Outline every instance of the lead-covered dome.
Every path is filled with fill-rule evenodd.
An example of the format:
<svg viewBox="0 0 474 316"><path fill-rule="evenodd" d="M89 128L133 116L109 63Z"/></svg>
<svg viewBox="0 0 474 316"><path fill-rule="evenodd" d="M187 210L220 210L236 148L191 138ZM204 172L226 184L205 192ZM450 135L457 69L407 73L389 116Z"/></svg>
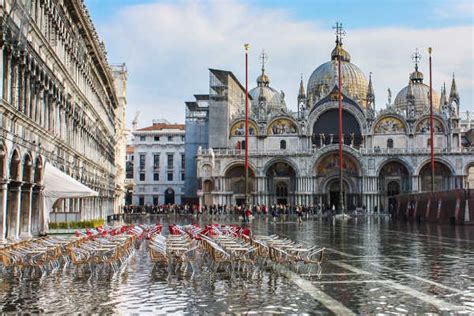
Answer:
<svg viewBox="0 0 474 316"><path fill-rule="evenodd" d="M368 83L363 72L354 64L350 62L351 57L349 53L342 48L342 44L337 42L336 45L331 54L331 61L325 63L316 68L308 80L307 91L308 100L312 101L311 107L315 103L329 94L337 83L338 68L337 61L340 55L341 63L341 69L343 86L342 87L343 93L354 100L363 108L365 108L367 103L366 99L368 86Z"/></svg>
<svg viewBox="0 0 474 316"><path fill-rule="evenodd" d="M419 71L416 65L415 71L410 74L409 84L407 86L400 90L395 99L394 104L395 109L401 112L405 113L406 110L409 103L409 95L414 101L415 107L415 111L417 116L427 112L430 108L429 97L429 93L430 89L429 86L423 83L423 74ZM432 100L433 104L433 110L437 112L440 107L440 98L438 94L433 89L433 96Z"/></svg>
<svg viewBox="0 0 474 316"><path fill-rule="evenodd" d="M277 112L286 111L286 105L284 100L284 96L283 92L279 92L275 89L270 86L270 78L265 73L264 69L262 69L262 73L257 79L257 86L249 91L250 96L252 97L252 101L251 105L253 114L258 118L265 118L269 114L273 112Z"/></svg>

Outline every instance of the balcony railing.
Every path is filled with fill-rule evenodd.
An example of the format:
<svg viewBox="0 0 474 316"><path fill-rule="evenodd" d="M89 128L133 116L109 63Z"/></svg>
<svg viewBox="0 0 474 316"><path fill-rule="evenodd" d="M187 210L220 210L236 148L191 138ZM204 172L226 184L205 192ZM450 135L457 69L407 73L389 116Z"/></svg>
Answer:
<svg viewBox="0 0 474 316"><path fill-rule="evenodd" d="M400 154L430 154L430 148L377 148L379 147L371 148L357 148L344 145L344 148L358 151L362 154L391 154L395 155ZM337 149L338 145L331 145L325 146L302 150L262 150L250 149L248 154L253 156L264 155L274 155L278 156L285 155L306 154L311 155L327 147L331 146ZM220 156L245 156L245 150L241 149L201 149L198 153L198 155L211 156L209 155ZM465 153L474 153L474 147L472 148L454 148L450 149L446 148L435 148L435 153L438 154Z"/></svg>

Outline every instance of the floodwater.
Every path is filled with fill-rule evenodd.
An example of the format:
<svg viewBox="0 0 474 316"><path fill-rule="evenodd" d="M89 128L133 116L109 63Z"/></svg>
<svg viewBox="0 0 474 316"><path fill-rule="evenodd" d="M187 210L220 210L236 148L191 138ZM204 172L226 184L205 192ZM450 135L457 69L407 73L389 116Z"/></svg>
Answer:
<svg viewBox="0 0 474 316"><path fill-rule="evenodd" d="M334 222L323 219L310 219L299 225L292 219L275 223L262 219L254 219L250 226L254 234L276 234L328 248L322 266L322 274L318 277L266 269L254 276L242 274L231 276L223 272L210 272L199 266L193 278L159 268L154 271L143 245L133 256L121 274L113 274L105 270L97 274L71 268L53 274L28 276L24 275L0 274L0 312L57 313L180 314L298 314L331 314L402 313L441 313L448 312L474 314L474 226L447 226L393 222L386 218L371 217L354 219L344 222ZM157 222L187 224L192 222L209 223L211 218L197 220L188 216L142 218L143 223ZM212 220L224 223L238 223L239 219L232 217Z"/></svg>

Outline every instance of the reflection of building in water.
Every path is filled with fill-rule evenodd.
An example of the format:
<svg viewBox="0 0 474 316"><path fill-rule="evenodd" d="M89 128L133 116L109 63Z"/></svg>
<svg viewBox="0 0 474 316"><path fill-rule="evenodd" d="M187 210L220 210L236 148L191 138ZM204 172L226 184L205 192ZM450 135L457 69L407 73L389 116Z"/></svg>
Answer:
<svg viewBox="0 0 474 316"><path fill-rule="evenodd" d="M306 88L301 80L296 100L297 112L287 110L284 94L270 86L270 78L263 64L261 74L257 79L257 86L250 90L251 113L248 125L257 132L249 137L251 203L277 203L338 205L339 193L338 117L337 59L341 59L343 82L343 158L344 195L347 207L352 208L366 206L370 211L376 207L387 210L392 201L389 197L400 193L430 190L430 130L428 88L416 60L415 69L409 76L409 84L396 94L392 105L391 95L386 108L376 111L372 77L367 77L351 60L351 56L338 40L329 61L316 68L309 79ZM211 83L209 99L209 118L203 126L209 129L208 145L203 144L197 152L196 185L200 203L230 204L241 203L244 199L244 141L244 89L230 72L211 70ZM460 104L455 78L453 76L449 92L444 86L439 95L433 91L435 117L434 124L434 145L436 152L436 190L464 187L474 164L473 147L469 147L465 133L466 119L458 116Z"/></svg>

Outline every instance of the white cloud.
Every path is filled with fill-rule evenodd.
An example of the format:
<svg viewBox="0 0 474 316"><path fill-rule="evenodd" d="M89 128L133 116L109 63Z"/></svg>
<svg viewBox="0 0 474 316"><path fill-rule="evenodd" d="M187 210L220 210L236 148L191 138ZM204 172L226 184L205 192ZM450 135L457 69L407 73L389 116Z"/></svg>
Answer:
<svg viewBox="0 0 474 316"><path fill-rule="evenodd" d="M157 3L127 7L121 10L104 25L97 26L105 41L110 55L109 60L126 62L129 70L128 113L129 121L138 108L142 113L141 126L150 123L151 119L164 117L171 121L184 122L184 101L193 100L193 94L208 93L208 68L218 68L232 71L239 79L244 80L244 57L243 44L247 42L252 45L250 53L250 86L254 85L259 72L258 56L264 47L269 56L267 70L273 87L285 91L287 104L295 109L300 72L307 80L315 68L328 60L334 44L333 34L329 24L322 26L316 21L297 21L281 10L261 9L244 4L228 1L200 2L186 1L173 3ZM410 57L416 47L423 52L421 67L427 81L428 76L426 47L433 46L434 87L437 91L444 81L450 86L451 74L455 71L463 109L474 110L473 74L474 60L472 26L431 29L385 28L348 30L345 46L352 56L352 62L358 65L367 75L372 71L376 95L377 107L384 106L388 86L396 94L408 81L408 76L413 67Z"/></svg>

